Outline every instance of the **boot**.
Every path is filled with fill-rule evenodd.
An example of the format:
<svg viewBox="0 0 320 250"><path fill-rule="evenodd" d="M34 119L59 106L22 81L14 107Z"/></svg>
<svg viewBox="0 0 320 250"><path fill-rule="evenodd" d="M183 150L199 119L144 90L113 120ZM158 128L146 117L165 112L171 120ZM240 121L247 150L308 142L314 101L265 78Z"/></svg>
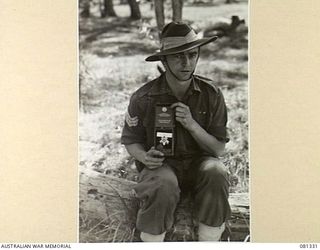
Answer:
<svg viewBox="0 0 320 250"><path fill-rule="evenodd" d="M165 237L166 232L163 233L159 235L153 235L148 233L142 232L141 231L140 237L143 242L163 242Z"/></svg>
<svg viewBox="0 0 320 250"><path fill-rule="evenodd" d="M202 223L199 223L199 232L198 230L199 237L199 241L219 241L223 232L224 232L225 228L225 223L218 227L214 227L208 226Z"/></svg>

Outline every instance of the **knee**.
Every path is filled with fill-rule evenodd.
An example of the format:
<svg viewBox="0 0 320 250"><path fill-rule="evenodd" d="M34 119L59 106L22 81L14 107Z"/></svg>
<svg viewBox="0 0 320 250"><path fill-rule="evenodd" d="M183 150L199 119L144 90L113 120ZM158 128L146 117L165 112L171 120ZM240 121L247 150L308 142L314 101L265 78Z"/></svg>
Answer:
<svg viewBox="0 0 320 250"><path fill-rule="evenodd" d="M162 196L160 197L173 196L177 196L180 192L177 178L174 173L173 170L167 167L163 167L156 169L152 170L144 168L140 175L138 184L136 185L134 189L138 198L143 199L153 197L157 197Z"/></svg>
<svg viewBox="0 0 320 250"><path fill-rule="evenodd" d="M157 196L166 197L177 196L180 192L180 191L177 178L173 171L168 167L165 167L165 166L155 170L149 170L150 174L149 178L150 189L153 189Z"/></svg>
<svg viewBox="0 0 320 250"><path fill-rule="evenodd" d="M202 162L199 169L197 180L198 186L199 184L199 189L210 190L213 192L216 192L213 190L224 190L226 193L229 187L228 172L225 166L222 162L217 159L213 158L209 158Z"/></svg>
<svg viewBox="0 0 320 250"><path fill-rule="evenodd" d="M210 158L201 163L201 164L199 169L202 174L210 178L227 178L228 174L228 172L226 166L218 159L214 158Z"/></svg>
<svg viewBox="0 0 320 250"><path fill-rule="evenodd" d="M157 176L157 182L158 190L162 192L163 193L168 193L168 194L172 193L176 193L180 192L178 184L178 181L175 175L170 175L165 174Z"/></svg>

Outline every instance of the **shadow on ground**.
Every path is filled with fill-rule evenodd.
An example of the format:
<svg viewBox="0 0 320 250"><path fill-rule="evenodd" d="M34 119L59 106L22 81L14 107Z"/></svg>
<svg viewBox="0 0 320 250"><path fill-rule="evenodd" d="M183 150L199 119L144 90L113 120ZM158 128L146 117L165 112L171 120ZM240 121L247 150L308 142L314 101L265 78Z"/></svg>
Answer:
<svg viewBox="0 0 320 250"><path fill-rule="evenodd" d="M126 18L112 18L91 18L85 19L83 17L80 21L79 30L80 51L89 51L89 52L100 57L115 56L125 56L141 54L148 54L153 53L158 49L157 40L153 38L157 35L154 29L149 30L147 33L142 30L142 21L136 21ZM143 21L149 21L145 19Z"/></svg>

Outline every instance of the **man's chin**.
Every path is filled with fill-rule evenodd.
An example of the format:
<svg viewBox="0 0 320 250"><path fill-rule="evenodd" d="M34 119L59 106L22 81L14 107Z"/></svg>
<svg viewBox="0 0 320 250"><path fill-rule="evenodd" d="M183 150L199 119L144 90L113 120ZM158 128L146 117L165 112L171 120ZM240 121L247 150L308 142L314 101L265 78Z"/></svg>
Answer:
<svg viewBox="0 0 320 250"><path fill-rule="evenodd" d="M190 79L192 75L192 73L188 72L189 73L184 73L180 74L179 78L183 81L186 81Z"/></svg>

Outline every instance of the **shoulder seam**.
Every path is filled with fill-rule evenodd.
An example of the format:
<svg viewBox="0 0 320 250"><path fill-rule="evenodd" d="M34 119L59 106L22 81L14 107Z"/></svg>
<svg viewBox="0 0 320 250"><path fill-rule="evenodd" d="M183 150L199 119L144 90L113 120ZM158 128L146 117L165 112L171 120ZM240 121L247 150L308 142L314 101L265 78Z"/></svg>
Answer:
<svg viewBox="0 0 320 250"><path fill-rule="evenodd" d="M150 81L146 83L137 90L136 90L135 94L139 97L141 97L147 94L150 89L151 89L153 85L156 81L158 78L155 79Z"/></svg>
<svg viewBox="0 0 320 250"><path fill-rule="evenodd" d="M203 82L208 86L213 89L216 93L219 93L219 89L220 90L218 86L217 87L213 80L202 76L197 75L193 75L202 82Z"/></svg>

